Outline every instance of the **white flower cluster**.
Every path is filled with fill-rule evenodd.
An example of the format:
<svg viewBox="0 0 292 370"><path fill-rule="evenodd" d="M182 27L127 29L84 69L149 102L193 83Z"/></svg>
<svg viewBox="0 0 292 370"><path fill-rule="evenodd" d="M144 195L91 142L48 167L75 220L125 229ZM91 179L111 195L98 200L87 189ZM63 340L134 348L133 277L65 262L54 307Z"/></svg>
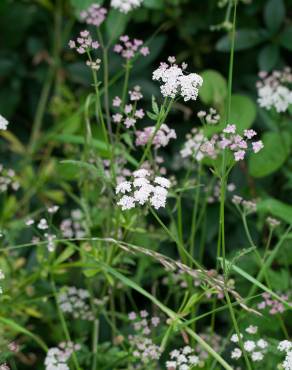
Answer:
<svg viewBox="0 0 292 370"><path fill-rule="evenodd" d="M0 280L2 280L6 277L5 276L2 270L0 268ZM4 293L3 292L1 285L0 288L0 294Z"/></svg>
<svg viewBox="0 0 292 370"><path fill-rule="evenodd" d="M151 184L149 179L150 175L149 171L145 169L140 169L132 173L135 178L131 181L124 181L117 185L116 190L116 194L123 194L117 204L124 210L128 210L133 208L137 205L145 205L147 202L156 209L163 207L165 207L168 190L171 185L170 181L163 177L155 177Z"/></svg>
<svg viewBox="0 0 292 370"><path fill-rule="evenodd" d="M81 210L77 209L71 211L70 218L68 218L63 220L60 225L60 229L64 238L77 238L77 239L85 237L86 234L84 224L84 216Z"/></svg>
<svg viewBox="0 0 292 370"><path fill-rule="evenodd" d="M65 313L71 314L75 319L79 319L89 321L94 321L94 316L92 312L91 308L88 302L90 295L88 291L84 289L79 289L73 286L71 287L65 287L64 291L58 294L58 303L61 310Z"/></svg>
<svg viewBox="0 0 292 370"><path fill-rule="evenodd" d="M257 211L257 205L256 201L250 200L244 200L241 196L235 195L234 195L232 199L232 203L235 204L236 207L241 210L247 215L254 213Z"/></svg>
<svg viewBox="0 0 292 370"><path fill-rule="evenodd" d="M149 314L146 310L142 310L138 315L134 312L130 312L128 316L132 324L135 333L133 336L132 334L128 336L129 342L132 348L132 353L135 358L140 361L144 364L148 364L151 362L159 360L161 354L161 350L159 346L154 343L150 337L154 328L157 328L160 323L160 318L155 316L149 318Z"/></svg>
<svg viewBox="0 0 292 370"><path fill-rule="evenodd" d="M111 0L111 7L116 9L123 13L127 13L136 8L140 7L143 1L144 0Z"/></svg>
<svg viewBox="0 0 292 370"><path fill-rule="evenodd" d="M259 77L262 79L257 83L258 97L258 102L260 106L268 110L273 108L279 113L286 112L288 108L292 103L292 91L291 87L292 81L292 74L290 68L286 68L282 71L274 71L269 75L265 72L260 72Z"/></svg>
<svg viewBox="0 0 292 370"><path fill-rule="evenodd" d="M200 364L200 360L198 356L194 354L194 350L189 346L186 346L178 350L177 349L170 352L170 358L172 359L166 362L166 366L168 370L190 370L195 366L199 365Z"/></svg>
<svg viewBox="0 0 292 370"><path fill-rule="evenodd" d="M244 349L250 357L253 362L258 362L263 360L266 353L267 352L268 342L263 339L255 339L257 340L249 339L245 340L245 336L247 332L248 334L253 336L253 335L257 334L258 328L255 326L250 325L250 326L245 329L245 331L244 335L240 333L241 341L242 339ZM237 347L231 353L231 358L237 360L241 358L242 357L242 353L241 349ZM239 339L237 334L233 334L231 337L231 341L234 343L238 343Z"/></svg>
<svg viewBox="0 0 292 370"><path fill-rule="evenodd" d="M10 189L14 191L16 191L18 190L20 186L18 181L17 180L15 175L15 171L12 169L5 169L1 163L0 165L0 193L3 192L4 192Z"/></svg>
<svg viewBox="0 0 292 370"><path fill-rule="evenodd" d="M72 343L73 342L61 342L58 347L54 347L49 349L46 356L44 364L45 364L45 370L70 370L70 369L67 363L71 356L73 352L80 350L80 345Z"/></svg>
<svg viewBox="0 0 292 370"><path fill-rule="evenodd" d="M0 370L10 370L10 368L7 363L4 363L0 365Z"/></svg>
<svg viewBox="0 0 292 370"><path fill-rule="evenodd" d="M220 119L220 115L218 113L215 108L210 107L208 112L204 111L199 111L197 114L198 118L200 118L200 119L203 124L207 124L214 125L218 123Z"/></svg>
<svg viewBox="0 0 292 370"><path fill-rule="evenodd" d="M184 158L190 157L196 160L196 161L200 161L204 158L205 154L202 150L202 146L204 149L204 144L205 146L208 141L208 140L204 135L202 130L199 130L195 128L191 129L191 134L187 134L186 137L186 141L184 144L183 148L180 152L180 153L183 159Z"/></svg>
<svg viewBox="0 0 292 370"><path fill-rule="evenodd" d="M3 117L0 113L0 130L7 130L7 127L9 123L5 117Z"/></svg>
<svg viewBox="0 0 292 370"><path fill-rule="evenodd" d="M161 81L162 85L160 86L161 92L164 97L169 97L174 98L180 96L185 100L183 101L195 100L197 99L199 87L203 85L203 80L201 76L195 73L184 74L184 70L187 66L184 62L180 68L175 62L176 61L174 57L169 57L168 60L170 64L165 63L161 63L158 69L153 72L153 80Z"/></svg>
<svg viewBox="0 0 292 370"><path fill-rule="evenodd" d="M278 347L277 347L280 352L285 352L285 358L282 364L281 364L284 370L292 370L292 341L286 340L284 340L279 343Z"/></svg>

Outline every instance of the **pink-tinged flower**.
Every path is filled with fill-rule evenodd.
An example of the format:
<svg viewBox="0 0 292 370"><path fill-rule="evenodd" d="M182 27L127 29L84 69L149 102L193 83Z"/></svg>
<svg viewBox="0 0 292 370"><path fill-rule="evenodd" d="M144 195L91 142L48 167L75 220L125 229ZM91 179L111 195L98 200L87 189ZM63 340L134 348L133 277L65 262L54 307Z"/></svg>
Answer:
<svg viewBox="0 0 292 370"><path fill-rule="evenodd" d="M254 153L258 153L261 149L263 149L264 146L262 141L260 140L256 142L254 142L253 141L252 146Z"/></svg>
<svg viewBox="0 0 292 370"><path fill-rule="evenodd" d="M128 114L132 112L133 107L130 103L129 105L126 105L124 110L125 114Z"/></svg>
<svg viewBox="0 0 292 370"><path fill-rule="evenodd" d="M138 146L142 146L146 145L152 138L152 143L155 147L156 148L164 147L169 144L170 139L175 139L176 135L175 130L169 128L166 124L162 124L160 129L156 132L155 136L153 138L153 135L155 131L155 127L151 126L147 127L142 131L137 130L136 133L136 145Z"/></svg>
<svg viewBox="0 0 292 370"><path fill-rule="evenodd" d="M236 152L234 152L234 155L235 161L239 161L244 159L245 155L245 151L244 150L240 150Z"/></svg>
<svg viewBox="0 0 292 370"><path fill-rule="evenodd" d="M113 100L112 104L114 108L115 107L120 107L120 106L122 102L122 101L117 95Z"/></svg>
<svg viewBox="0 0 292 370"><path fill-rule="evenodd" d="M135 118L142 119L145 115L145 114L143 110L144 109L138 109L140 110L136 110L135 114Z"/></svg>
<svg viewBox="0 0 292 370"><path fill-rule="evenodd" d="M71 49L74 49L76 46L76 44L74 40L70 40L68 44Z"/></svg>
<svg viewBox="0 0 292 370"><path fill-rule="evenodd" d="M95 42L92 42L91 47L94 49L98 49L100 45L99 44L97 41L93 41Z"/></svg>
<svg viewBox="0 0 292 370"><path fill-rule="evenodd" d="M222 131L225 133L230 133L235 134L236 130L236 126L233 124L228 124L227 127Z"/></svg>
<svg viewBox="0 0 292 370"><path fill-rule="evenodd" d="M99 27L104 21L107 14L107 9L103 7L102 7L98 4L93 4L90 6L85 10L80 13L80 16L81 20L90 25L95 25L93 26Z"/></svg>
<svg viewBox="0 0 292 370"><path fill-rule="evenodd" d="M142 99L143 97L143 96L141 92L141 87L139 86L135 86L132 91L131 89L129 92L130 100L133 101L138 101Z"/></svg>
<svg viewBox="0 0 292 370"><path fill-rule="evenodd" d="M79 54L83 54L92 49L97 49L99 48L99 44L97 41L93 41L88 30L84 30L80 32L80 36L78 37L77 37L76 41L72 40L70 40L68 44L71 49L75 49Z"/></svg>
<svg viewBox="0 0 292 370"><path fill-rule="evenodd" d="M125 35L120 37L120 41L121 43L114 46L113 50L124 58L129 60L133 58L136 54L136 53L140 53L141 55L145 56L149 54L149 48L144 46L143 45L143 41L141 40L135 39L131 41L127 35Z"/></svg>
<svg viewBox="0 0 292 370"><path fill-rule="evenodd" d="M148 47L143 47L140 49L140 53L144 56L146 56L150 54L150 51Z"/></svg>
<svg viewBox="0 0 292 370"><path fill-rule="evenodd" d="M113 122L118 123L120 123L122 120L123 116L121 114L117 113L112 116L113 120Z"/></svg>
<svg viewBox="0 0 292 370"><path fill-rule="evenodd" d="M250 130L244 130L244 136L248 139L250 139L256 135L258 134L252 129L248 129Z"/></svg>
<svg viewBox="0 0 292 370"><path fill-rule="evenodd" d="M128 128L129 128L135 125L136 121L134 118L127 117L124 121L124 125Z"/></svg>

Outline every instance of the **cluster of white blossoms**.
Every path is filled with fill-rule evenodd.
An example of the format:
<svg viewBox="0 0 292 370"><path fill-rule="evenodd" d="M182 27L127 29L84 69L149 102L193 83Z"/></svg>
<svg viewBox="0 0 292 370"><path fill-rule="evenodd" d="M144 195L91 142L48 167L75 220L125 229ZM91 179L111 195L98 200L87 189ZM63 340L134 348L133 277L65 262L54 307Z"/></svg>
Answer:
<svg viewBox="0 0 292 370"><path fill-rule="evenodd" d="M153 146L157 149L161 147L166 147L171 139L175 139L177 138L176 133L174 129L170 129L166 124L162 124L160 128L156 132L155 126L150 126L146 127L142 130L138 130L135 132L136 138L136 146L143 146L147 145L152 139L152 142Z"/></svg>
<svg viewBox="0 0 292 370"><path fill-rule="evenodd" d="M94 321L94 316L90 306L89 301L90 295L88 291L84 289L79 289L73 286L71 287L66 287L63 292L58 294L58 303L63 313L70 314L76 319L79 319L87 321ZM96 300L95 304L101 304L101 301Z"/></svg>
<svg viewBox="0 0 292 370"><path fill-rule="evenodd" d="M77 209L76 209L72 211L71 210L70 216L72 217L62 220L62 221L60 225L60 229L64 238L68 238L70 239L74 238L81 239L79 238L84 238L86 234L85 227L85 219L84 215L81 210Z"/></svg>
<svg viewBox="0 0 292 370"><path fill-rule="evenodd" d="M268 342L261 338L254 339L254 337L246 339L245 336L247 335L251 336L255 336L258 330L257 326L251 325L245 329L245 333L240 335L243 345L244 349L250 357L253 362L259 362L263 360L267 351L268 346ZM242 357L242 352L240 348L236 347L231 353L231 358L237 360ZM231 337L231 341L234 343L239 343L239 339L237 334L233 334Z"/></svg>
<svg viewBox="0 0 292 370"><path fill-rule="evenodd" d="M140 169L133 172L133 177L134 177L132 181L124 181L117 185L116 190L116 194L123 194L117 204L124 210L128 210L133 208L137 205L144 205L147 203L154 207L156 209L158 209L165 206L168 193L168 189L170 188L171 184L169 180L163 177L159 176L155 177L153 181L150 181L150 172L145 169Z"/></svg>
<svg viewBox="0 0 292 370"><path fill-rule="evenodd" d="M0 130L7 130L8 125L9 123L5 117L3 117L0 113Z"/></svg>
<svg viewBox="0 0 292 370"><path fill-rule="evenodd" d="M279 343L278 347L277 347L280 352L284 352L285 354L285 358L282 364L281 365L284 370L292 370L292 341L286 340L284 340Z"/></svg>
<svg viewBox="0 0 292 370"><path fill-rule="evenodd" d="M73 352L77 351L81 348L79 344L75 344L71 342L61 342L58 347L54 347L49 349L46 356L44 364L45 364L45 370L70 370L69 366L67 364Z"/></svg>
<svg viewBox="0 0 292 370"><path fill-rule="evenodd" d="M187 66L184 62L180 68L176 63L176 59L173 57L169 57L168 60L169 64L165 63L161 63L158 69L153 72L153 80L161 81L162 83L160 87L161 92L164 97L169 97L173 99L179 96L185 100L183 101L195 100L197 99L199 87L203 85L203 80L201 76L195 73L185 74L184 71L187 67Z"/></svg>
<svg viewBox="0 0 292 370"><path fill-rule="evenodd" d="M241 196L235 195L234 195L232 199L232 203L241 211L245 213L247 215L254 213L257 211L257 205L256 201L252 200L244 200Z"/></svg>
<svg viewBox="0 0 292 370"><path fill-rule="evenodd" d="M162 352L160 347L154 343L151 338L152 332L160 323L160 318L156 316L150 317L148 312L145 310L143 310L138 314L134 312L129 313L128 317L132 323L132 326L136 334L131 334L128 336L129 342L131 346L131 350L132 354L136 360L144 364L148 364L155 361L159 360Z"/></svg>
<svg viewBox="0 0 292 370"><path fill-rule="evenodd" d="M123 13L127 13L136 8L140 7L143 1L144 0L111 0L111 7L116 9Z"/></svg>
<svg viewBox="0 0 292 370"><path fill-rule="evenodd" d="M2 270L0 268L0 280L2 280L6 277L5 276ZM0 294L4 293L3 292L1 285L0 288Z"/></svg>
<svg viewBox="0 0 292 370"><path fill-rule="evenodd" d="M170 360L166 362L166 364L167 370L190 370L195 366L201 365L200 364L200 360L198 356L194 354L194 350L189 346L186 346L182 348L177 350L177 349L173 350L170 354Z"/></svg>
<svg viewBox="0 0 292 370"><path fill-rule="evenodd" d="M218 113L215 108L210 107L208 112L203 110L198 112L197 115L200 119L203 124L207 124L214 125L218 123L220 119L220 115Z"/></svg>
<svg viewBox="0 0 292 370"><path fill-rule="evenodd" d="M260 72L259 74L260 80L257 84L258 96L258 102L260 106L268 110L273 108L279 113L286 112L289 107L292 103L292 76L291 69L287 67L282 71L273 71L270 75L266 72Z"/></svg>
<svg viewBox="0 0 292 370"><path fill-rule="evenodd" d="M191 133L186 135L186 141L180 153L183 159L184 158L191 157L197 161L201 161L204 157L205 155L202 149L208 143L208 139L204 136L203 131L196 128L191 129ZM216 153L214 150L212 156L214 158L216 157Z"/></svg>
<svg viewBox="0 0 292 370"><path fill-rule="evenodd" d="M5 169L1 163L0 166L0 193L3 192L7 191L10 189L14 191L16 191L19 189L20 185L16 178L16 175L14 170L12 169Z"/></svg>

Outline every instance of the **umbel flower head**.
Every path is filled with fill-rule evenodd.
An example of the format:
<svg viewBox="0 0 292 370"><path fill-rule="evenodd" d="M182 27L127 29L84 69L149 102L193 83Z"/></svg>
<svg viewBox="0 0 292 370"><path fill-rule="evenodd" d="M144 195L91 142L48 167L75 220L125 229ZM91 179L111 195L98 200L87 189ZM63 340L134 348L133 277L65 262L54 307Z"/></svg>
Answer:
<svg viewBox="0 0 292 370"><path fill-rule="evenodd" d="M7 130L7 127L9 123L6 118L4 118L0 113L0 130Z"/></svg>
<svg viewBox="0 0 292 370"><path fill-rule="evenodd" d="M288 108L292 103L292 91L291 87L292 83L292 74L290 68L286 67L283 71L273 71L269 76L267 72L262 71L259 75L260 80L257 84L258 96L258 102L261 107L270 110L273 108L279 113L286 112Z"/></svg>
<svg viewBox="0 0 292 370"><path fill-rule="evenodd" d="M150 53L149 49L147 46L143 46L143 41L139 39L136 39L130 40L129 36L125 35L124 35L119 38L120 43L115 45L113 49L114 51L115 52L119 54L124 58L128 60L134 58L137 53L142 54L140 55L146 56Z"/></svg>
<svg viewBox="0 0 292 370"><path fill-rule="evenodd" d="M85 10L80 13L80 17L82 21L83 21L89 25L93 25L97 27L99 27L104 21L106 17L107 13L107 9L103 7L98 4L92 4Z"/></svg>
<svg viewBox="0 0 292 370"><path fill-rule="evenodd" d="M143 1L144 0L112 0L111 3L111 7L118 10L123 13L127 13L136 8L140 7Z"/></svg>
<svg viewBox="0 0 292 370"><path fill-rule="evenodd" d="M84 54L94 49L98 49L100 45L97 41L94 41L90 35L89 31L85 30L83 30L82 32L81 30L79 37L77 37L76 41L72 40L70 40L68 44L71 49L75 49L79 54Z"/></svg>
<svg viewBox="0 0 292 370"><path fill-rule="evenodd" d="M175 63L176 59L173 57L169 57L168 60L169 64L167 63L161 63L158 69L153 72L153 79L161 82L160 90L163 96L172 98L181 97L186 101L191 100L195 100L197 99L199 87L203 85L203 80L201 76L195 73L186 74L184 71L188 66L184 63L180 67Z"/></svg>
<svg viewBox="0 0 292 370"><path fill-rule="evenodd" d="M170 129L166 124L162 124L159 130L157 130L156 134L155 131L155 127L153 126L145 127L142 131L138 130L135 132L136 136L136 146L144 146L151 140L152 136L153 138L152 143L157 150L158 148L167 146L170 140L172 139L176 139L176 134L174 129ZM153 137L154 132L155 134L154 137Z"/></svg>
<svg viewBox="0 0 292 370"><path fill-rule="evenodd" d="M165 207L168 190L171 184L169 180L163 177L155 177L151 184L150 179L150 172L145 169L139 169L133 173L134 179L131 181L125 181L117 185L116 190L116 194L123 194L117 204L124 210L135 208L136 205L144 205L148 203L156 209L163 207Z"/></svg>

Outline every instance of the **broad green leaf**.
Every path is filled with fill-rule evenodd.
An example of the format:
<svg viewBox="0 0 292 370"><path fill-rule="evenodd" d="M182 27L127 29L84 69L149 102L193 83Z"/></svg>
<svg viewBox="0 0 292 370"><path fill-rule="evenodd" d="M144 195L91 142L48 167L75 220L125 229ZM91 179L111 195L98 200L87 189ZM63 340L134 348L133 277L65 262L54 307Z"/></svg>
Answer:
<svg viewBox="0 0 292 370"><path fill-rule="evenodd" d="M270 31L274 32L278 31L285 18L285 8L284 1L282 0L268 0L265 7L264 12L264 19L267 26Z"/></svg>
<svg viewBox="0 0 292 370"><path fill-rule="evenodd" d="M292 50L292 26L287 26L282 33L279 38L281 46L289 50Z"/></svg>
<svg viewBox="0 0 292 370"><path fill-rule="evenodd" d="M267 39L267 32L264 30L240 29L236 31L235 42L235 50L238 51L248 49L255 46L259 44ZM217 43L216 48L217 50L223 52L229 52L231 47L230 35L223 36Z"/></svg>
<svg viewBox="0 0 292 370"><path fill-rule="evenodd" d="M258 59L259 69L265 71L271 71L275 66L278 61L279 57L279 48L277 45L273 44L269 44L269 45L263 47L260 52L258 56Z"/></svg>
<svg viewBox="0 0 292 370"><path fill-rule="evenodd" d="M163 9L164 5L163 0L144 0L143 2L143 6L146 8L155 9Z"/></svg>
<svg viewBox="0 0 292 370"><path fill-rule="evenodd" d="M252 153L249 158L249 168L250 174L254 177L263 177L271 174L279 169L283 165L286 160L288 156L289 152L287 144L287 136L281 135L278 133L272 132L268 132L263 135L262 140L264 144L264 148L258 153Z"/></svg>
<svg viewBox="0 0 292 370"><path fill-rule="evenodd" d="M262 213L271 215L275 217L283 220L290 224L292 224L292 205L289 205L282 202L278 200L273 198L268 198L270 199L265 199L257 202L257 210Z"/></svg>
<svg viewBox="0 0 292 370"><path fill-rule="evenodd" d="M203 84L199 91L199 96L203 103L208 105L221 106L223 103L227 95L227 83L225 78L218 72L214 70L206 70L201 73L203 80Z"/></svg>
<svg viewBox="0 0 292 370"><path fill-rule="evenodd" d="M113 9L111 9L107 17L106 22L106 27L107 35L108 39L112 42L114 41L125 32L126 27L129 19L129 15L127 14L122 13L117 10Z"/></svg>

